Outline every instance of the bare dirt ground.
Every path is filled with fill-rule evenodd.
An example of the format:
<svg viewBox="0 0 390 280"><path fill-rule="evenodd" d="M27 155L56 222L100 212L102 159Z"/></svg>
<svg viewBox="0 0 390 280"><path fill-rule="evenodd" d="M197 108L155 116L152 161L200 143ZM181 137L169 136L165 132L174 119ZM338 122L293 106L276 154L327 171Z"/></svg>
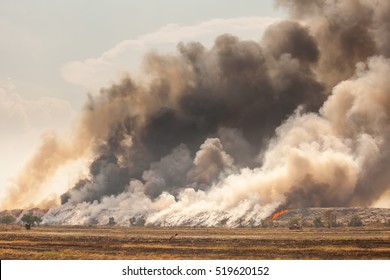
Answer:
<svg viewBox="0 0 390 280"><path fill-rule="evenodd" d="M293 231L285 228L264 229L260 228L231 229L221 228L131 228L85 227L81 228L63 227L35 227L29 231L15 226L11 228L0 228L0 259L7 259L154 259L390 259L390 227L337 228L323 229L308 228Z"/></svg>

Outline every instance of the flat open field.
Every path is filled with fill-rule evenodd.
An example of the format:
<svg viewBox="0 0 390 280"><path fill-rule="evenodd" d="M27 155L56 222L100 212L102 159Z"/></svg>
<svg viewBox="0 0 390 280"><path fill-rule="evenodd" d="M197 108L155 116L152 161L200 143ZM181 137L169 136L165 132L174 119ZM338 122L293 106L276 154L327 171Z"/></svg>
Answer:
<svg viewBox="0 0 390 280"><path fill-rule="evenodd" d="M261 228L242 228L236 229L214 228L210 229L200 228L117 228L85 227L81 228L69 227L34 227L31 231L15 227L0 228L0 259L169 259L390 259L390 227L341 228L321 229L308 228L294 231L284 228L265 229Z"/></svg>

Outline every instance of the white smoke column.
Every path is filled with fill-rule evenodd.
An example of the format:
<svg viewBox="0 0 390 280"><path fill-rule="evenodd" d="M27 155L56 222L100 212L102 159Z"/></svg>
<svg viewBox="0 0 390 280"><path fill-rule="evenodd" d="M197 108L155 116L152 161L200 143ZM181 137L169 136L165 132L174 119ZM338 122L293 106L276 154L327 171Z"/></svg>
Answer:
<svg viewBox="0 0 390 280"><path fill-rule="evenodd" d="M390 60L380 56L370 58L367 64L361 63L358 64L356 74L352 79L341 83L335 88L334 93L324 105L321 113L330 120L338 136L349 140L352 151L356 160L360 167L359 180L356 191L352 199L351 204L356 205L370 205L381 197L389 188L388 182L390 178L387 171L390 158L390 114L389 110L390 102L390 82L388 78L390 73Z"/></svg>

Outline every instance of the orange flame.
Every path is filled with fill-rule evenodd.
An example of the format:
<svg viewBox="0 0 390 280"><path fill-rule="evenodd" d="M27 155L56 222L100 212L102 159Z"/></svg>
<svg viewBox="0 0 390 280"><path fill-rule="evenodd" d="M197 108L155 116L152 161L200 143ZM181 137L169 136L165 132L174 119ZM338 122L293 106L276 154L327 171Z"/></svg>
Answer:
<svg viewBox="0 0 390 280"><path fill-rule="evenodd" d="M281 210L281 211L274 213L271 219L272 220L274 220L279 217L279 216L288 212L288 210Z"/></svg>

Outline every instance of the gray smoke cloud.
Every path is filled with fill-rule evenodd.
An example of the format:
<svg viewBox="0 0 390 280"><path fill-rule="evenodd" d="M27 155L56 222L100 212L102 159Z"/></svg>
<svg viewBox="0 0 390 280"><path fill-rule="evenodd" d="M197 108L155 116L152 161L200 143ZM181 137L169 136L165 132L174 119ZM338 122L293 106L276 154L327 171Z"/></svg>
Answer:
<svg viewBox="0 0 390 280"><path fill-rule="evenodd" d="M312 1L300 0L275 0L278 5L288 8L293 18L309 26L312 34L316 38L321 56L319 63L316 70L320 72L319 79L328 85L329 90L338 83L351 77L355 70L356 63L364 61L369 57L375 55L380 55L389 56L390 29L388 19L390 4L385 1L353 0L340 1L336 0L316 0Z"/></svg>
<svg viewBox="0 0 390 280"><path fill-rule="evenodd" d="M45 218L46 223L79 224L94 223L107 224L109 217L114 217L117 224L141 223L166 226L190 225L209 226L257 225L276 209L305 207L370 206L389 191L387 166L390 160L389 107L390 96L389 21L390 4L377 1L281 1L277 3L291 12L291 18L270 26L259 41L244 41L228 34L219 36L210 49L197 42L178 43L177 54L163 55L151 52L144 60L147 83L129 77L89 98L79 124L74 142L82 136L94 156L89 177L81 180L61 197L62 206L49 211Z"/></svg>

